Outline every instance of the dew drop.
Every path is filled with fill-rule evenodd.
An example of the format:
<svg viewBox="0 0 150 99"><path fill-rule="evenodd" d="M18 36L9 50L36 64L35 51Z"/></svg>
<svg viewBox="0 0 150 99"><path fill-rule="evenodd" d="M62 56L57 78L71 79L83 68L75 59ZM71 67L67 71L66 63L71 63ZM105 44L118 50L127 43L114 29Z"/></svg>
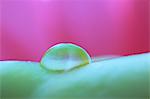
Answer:
<svg viewBox="0 0 150 99"><path fill-rule="evenodd" d="M53 71L65 71L70 70L77 67L83 66L90 63L91 61L91 59L87 52L82 48L76 45L69 43L61 43L56 45L55 45L48 49L48 50L42 58L40 64L41 62L41 66L48 70Z"/></svg>

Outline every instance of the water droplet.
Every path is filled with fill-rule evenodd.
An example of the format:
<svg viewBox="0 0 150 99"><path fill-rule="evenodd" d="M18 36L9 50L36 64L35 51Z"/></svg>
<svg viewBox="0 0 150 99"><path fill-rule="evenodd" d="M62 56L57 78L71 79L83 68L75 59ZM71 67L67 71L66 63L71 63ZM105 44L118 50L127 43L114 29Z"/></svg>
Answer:
<svg viewBox="0 0 150 99"><path fill-rule="evenodd" d="M91 62L91 59L87 52L82 48L76 45L69 43L61 43L53 46L49 49L48 50L42 58L41 62L41 66L48 70L53 71L65 71L78 67L88 64Z"/></svg>

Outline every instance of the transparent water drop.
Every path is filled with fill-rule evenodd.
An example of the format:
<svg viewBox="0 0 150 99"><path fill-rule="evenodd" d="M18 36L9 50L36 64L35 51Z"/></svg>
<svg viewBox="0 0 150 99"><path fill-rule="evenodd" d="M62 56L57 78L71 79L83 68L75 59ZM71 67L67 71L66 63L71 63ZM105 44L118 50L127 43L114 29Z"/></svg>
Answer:
<svg viewBox="0 0 150 99"><path fill-rule="evenodd" d="M41 66L48 70L53 71L65 71L78 67L88 64L91 62L91 59L87 52L82 48L76 45L69 43L61 43L56 45L55 45L49 49L48 50L42 58L40 64L41 62Z"/></svg>

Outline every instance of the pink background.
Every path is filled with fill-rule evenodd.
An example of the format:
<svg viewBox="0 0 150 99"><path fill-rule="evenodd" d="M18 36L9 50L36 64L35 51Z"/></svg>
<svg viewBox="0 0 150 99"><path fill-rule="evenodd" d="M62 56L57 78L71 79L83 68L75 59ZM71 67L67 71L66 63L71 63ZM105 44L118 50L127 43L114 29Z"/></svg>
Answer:
<svg viewBox="0 0 150 99"><path fill-rule="evenodd" d="M39 61L42 56L47 49L51 46L57 43L64 42L72 42L81 46L89 52L91 56L97 56L113 54L124 55L128 55L138 53L148 52L148 0L2 0L1 3L2 12L1 19L1 55L0 60L5 60L9 59L18 60L28 60Z"/></svg>

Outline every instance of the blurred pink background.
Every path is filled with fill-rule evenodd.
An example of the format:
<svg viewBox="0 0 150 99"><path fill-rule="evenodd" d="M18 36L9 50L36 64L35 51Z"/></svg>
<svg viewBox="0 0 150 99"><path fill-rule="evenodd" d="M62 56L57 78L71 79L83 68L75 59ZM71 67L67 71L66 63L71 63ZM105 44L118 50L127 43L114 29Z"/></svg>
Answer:
<svg viewBox="0 0 150 99"><path fill-rule="evenodd" d="M71 42L79 45L86 49L92 57L99 56L116 54L117 55L131 55L131 54L147 52L149 51L148 46L148 4L149 0L1 0L1 6L2 10L1 19L1 55L0 60L6 60L10 59L17 60L26 60L39 61L47 49L53 45L57 43L64 42Z"/></svg>

